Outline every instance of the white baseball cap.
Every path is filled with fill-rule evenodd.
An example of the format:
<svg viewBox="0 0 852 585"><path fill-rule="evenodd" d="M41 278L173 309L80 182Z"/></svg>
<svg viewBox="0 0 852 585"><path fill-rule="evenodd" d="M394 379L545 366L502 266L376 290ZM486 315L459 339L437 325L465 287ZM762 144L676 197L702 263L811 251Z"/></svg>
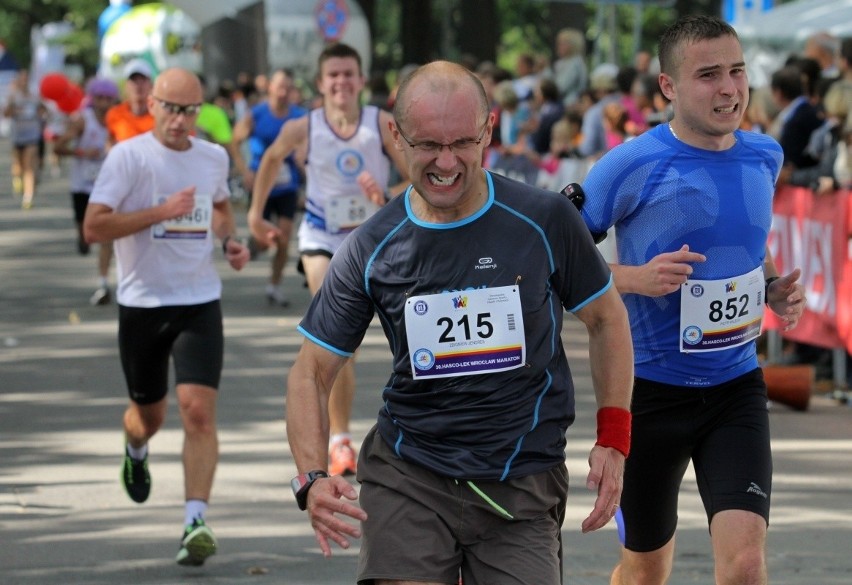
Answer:
<svg viewBox="0 0 852 585"><path fill-rule="evenodd" d="M151 65L146 60L139 58L134 58L127 63L124 68L124 76L127 80L134 75L138 74L148 78L149 79L153 79L153 71Z"/></svg>

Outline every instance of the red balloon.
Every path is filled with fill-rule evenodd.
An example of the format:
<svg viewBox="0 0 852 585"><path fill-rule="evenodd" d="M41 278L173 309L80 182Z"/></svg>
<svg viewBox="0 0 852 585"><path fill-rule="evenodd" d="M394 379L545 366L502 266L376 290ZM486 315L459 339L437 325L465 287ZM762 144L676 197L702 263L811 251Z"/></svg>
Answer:
<svg viewBox="0 0 852 585"><path fill-rule="evenodd" d="M57 107L64 113L69 114L77 110L81 105L84 95L83 90L78 86L74 84L70 84L65 93L60 99L56 100Z"/></svg>
<svg viewBox="0 0 852 585"><path fill-rule="evenodd" d="M46 99L57 101L64 97L70 84L67 78L63 75L59 73L49 73L42 78L40 85L40 94Z"/></svg>

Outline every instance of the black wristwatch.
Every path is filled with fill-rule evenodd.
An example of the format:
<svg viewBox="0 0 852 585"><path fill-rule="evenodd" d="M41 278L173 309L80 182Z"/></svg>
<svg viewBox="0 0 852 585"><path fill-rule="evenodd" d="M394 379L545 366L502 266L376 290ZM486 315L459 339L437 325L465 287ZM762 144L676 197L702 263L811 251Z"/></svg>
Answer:
<svg viewBox="0 0 852 585"><path fill-rule="evenodd" d="M769 302L768 295L768 290L772 282L779 279L781 277L777 276L773 276L765 279L765 290L764 294L765 302Z"/></svg>
<svg viewBox="0 0 852 585"><path fill-rule="evenodd" d="M294 477L291 481L291 486L296 499L297 504L300 510L305 510L307 505L307 499L308 491L316 480L320 478L328 478L329 474L325 471L321 470L314 470Z"/></svg>

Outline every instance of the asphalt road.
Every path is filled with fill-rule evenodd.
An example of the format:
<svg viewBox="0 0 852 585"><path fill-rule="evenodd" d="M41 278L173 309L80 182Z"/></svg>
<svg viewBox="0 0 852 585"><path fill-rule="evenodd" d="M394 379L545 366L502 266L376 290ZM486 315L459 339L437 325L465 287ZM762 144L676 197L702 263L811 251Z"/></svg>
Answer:
<svg viewBox="0 0 852 585"><path fill-rule="evenodd" d="M31 211L23 211L11 192L8 142L0 139L0 585L118 584L353 584L357 546L322 559L305 515L297 510L287 483L295 470L284 435L284 378L302 340L294 329L309 297L291 265L286 271L291 308L268 307L263 294L269 259L263 256L236 274L223 263L226 357L219 409L221 456L208 521L219 539L220 552L201 568L182 568L173 563L182 525L181 431L173 403L164 428L151 442L152 496L142 507L129 501L118 481L123 446L120 422L126 399L116 348L116 306L90 307L87 302L96 282L95 255L77 255L66 178L44 176ZM771 408L775 462L772 521L768 546L770 581L776 585L849 585L852 573L852 409L816 394L807 412L797 412L776 403ZM569 431L568 466L573 479L565 528L565 584L605 585L619 551L614 525L585 536L578 529L594 500L584 487L587 453L594 439L594 409L584 331L571 320L564 336L578 388L578 421ZM714 584L708 532L693 479L688 476L682 491L676 563L671 583ZM374 421L388 364L387 346L378 327L373 328L359 353L357 397L353 415L355 439L359 441Z"/></svg>

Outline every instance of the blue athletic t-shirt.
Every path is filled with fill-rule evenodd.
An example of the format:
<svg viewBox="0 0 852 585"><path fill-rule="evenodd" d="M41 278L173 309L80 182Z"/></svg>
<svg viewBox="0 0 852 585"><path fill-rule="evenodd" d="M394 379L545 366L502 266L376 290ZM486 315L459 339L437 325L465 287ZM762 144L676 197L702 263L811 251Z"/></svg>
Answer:
<svg viewBox="0 0 852 585"><path fill-rule="evenodd" d="M251 111L253 123L253 130L248 139L251 158L249 166L254 172L258 169L264 153L277 137L282 127L287 121L305 116L307 113L307 109L294 105L290 105L286 114L281 117L275 116L265 101L254 106ZM297 190L301 183L301 174L293 156L289 155L284 161L282 170L279 174L279 180L274 185L270 194L271 197L284 193L290 193Z"/></svg>
<svg viewBox="0 0 852 585"><path fill-rule="evenodd" d="M613 149L593 166L583 184L587 198L581 214L592 232L603 232L615 224L618 262L624 265L643 265L660 253L677 251L686 243L691 251L705 254L707 261L691 265L694 271L690 278L703 280L722 279L745 274L762 265L771 222L774 187L783 159L782 149L772 137L752 132L735 131L736 145L724 151L709 151L690 146L675 138L667 124L662 124ZM758 367L755 342L713 352L683 353L679 350L681 290L664 296L651 297L635 294L623 295L630 317L636 363L635 376L668 384L702 387L722 383Z"/></svg>
<svg viewBox="0 0 852 585"><path fill-rule="evenodd" d="M349 356L358 348L374 315L378 315L393 354L393 371L383 391L384 406L379 411L378 432L400 457L448 477L499 480L542 472L564 462L565 432L574 419L574 389L561 337L564 310L575 311L605 292L612 284L611 274L575 208L564 195L545 191L488 172L488 201L476 214L452 224L432 224L419 219L410 211L409 191L391 201L347 237L332 259L328 273L298 329L311 340L340 355ZM526 357L525 366L500 372L427 379L413 377L406 332L405 309L408 297L452 291L465 291L514 285L519 289Z"/></svg>

